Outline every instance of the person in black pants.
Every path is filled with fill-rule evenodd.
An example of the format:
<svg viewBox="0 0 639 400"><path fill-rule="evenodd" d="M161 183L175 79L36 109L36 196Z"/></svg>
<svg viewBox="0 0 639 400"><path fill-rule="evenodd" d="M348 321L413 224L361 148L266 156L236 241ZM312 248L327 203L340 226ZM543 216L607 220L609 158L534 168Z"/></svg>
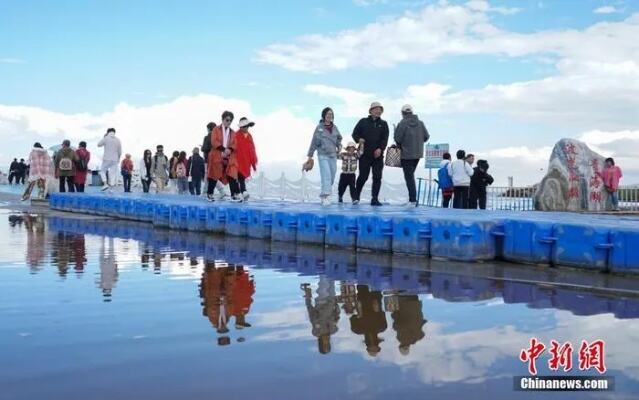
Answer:
<svg viewBox="0 0 639 400"><path fill-rule="evenodd" d="M352 202L357 198L356 185L356 176L358 160L361 155L362 147L357 148L354 142L349 142L344 152L342 152L339 156L342 162L342 170L338 185L338 202L343 203L343 195L348 187Z"/></svg>
<svg viewBox="0 0 639 400"><path fill-rule="evenodd" d="M473 157L467 157L464 150L458 150L456 154L457 159L453 162L449 163L447 167L449 176L450 176L453 182L454 189L453 202L453 208L462 209L468 208L468 203L470 180L474 172L471 165L472 165Z"/></svg>
<svg viewBox="0 0 639 400"><path fill-rule="evenodd" d="M205 162L203 158L199 155L199 150L196 146L193 150L192 155L189 159L187 165L187 173L190 180L189 185L189 191L191 195L195 195L199 196L201 193L201 187L202 181L204 177L205 171Z"/></svg>
<svg viewBox="0 0 639 400"><path fill-rule="evenodd" d="M486 209L487 194L486 189L487 185L491 185L494 181L493 177L487 173L489 166L488 162L485 160L478 160L477 165L474 169L474 173L471 179L469 197L469 209L477 209L478 205L480 209Z"/></svg>
<svg viewBox="0 0 639 400"><path fill-rule="evenodd" d="M417 205L417 198L415 178L415 171L420 160L423 156L424 152L424 145L429 138L429 134L424 124L413 112L412 106L408 105L404 105L401 110L403 119L398 124L394 134L394 138L397 145L401 150L401 164L409 196L409 204L413 206Z"/></svg>
<svg viewBox="0 0 639 400"><path fill-rule="evenodd" d="M388 125L381 117L383 112L383 108L379 102L373 102L369 109L369 116L360 120L354 128L352 136L356 143L364 143L364 148L363 153L359 160L359 166L360 172L356 184L356 197L353 201L353 204L358 204L360 200L360 195L372 169L373 176L371 205L376 206L382 206L378 199L381 186L382 173L384 165L383 155L388 143L389 130Z"/></svg>

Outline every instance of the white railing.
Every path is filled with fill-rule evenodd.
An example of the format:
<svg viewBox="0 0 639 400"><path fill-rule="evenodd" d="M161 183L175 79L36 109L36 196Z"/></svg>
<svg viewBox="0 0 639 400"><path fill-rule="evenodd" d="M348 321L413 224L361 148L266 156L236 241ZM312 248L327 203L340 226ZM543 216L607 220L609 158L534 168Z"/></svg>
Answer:
<svg viewBox="0 0 639 400"><path fill-rule="evenodd" d="M320 190L320 182L312 181L307 178L304 173L298 180L289 180L284 173L277 179L268 179L264 173L260 173L254 178L247 182L247 189L251 194L251 196L261 199L272 199L287 200L305 202L314 202L318 201ZM407 202L407 191L404 183L395 184L382 181L382 186L380 192L380 200L384 202L397 203ZM371 185L371 178L364 187L361 197L364 201L370 199ZM333 188L333 197L337 197L337 178ZM349 202L350 198L347 190L345 196L345 200Z"/></svg>

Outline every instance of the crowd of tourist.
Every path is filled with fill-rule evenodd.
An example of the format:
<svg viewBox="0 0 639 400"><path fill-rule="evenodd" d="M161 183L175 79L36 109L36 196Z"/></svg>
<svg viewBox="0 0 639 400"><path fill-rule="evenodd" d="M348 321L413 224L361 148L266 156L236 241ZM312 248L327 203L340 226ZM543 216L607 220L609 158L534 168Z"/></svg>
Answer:
<svg viewBox="0 0 639 400"><path fill-rule="evenodd" d="M156 194L168 190L184 195L188 194L199 196L204 192L208 202L227 197L225 187L230 189L230 202L243 202L249 199L246 182L257 169L258 161L257 153L251 132L256 123L246 118L240 118L235 131L231 126L235 117L231 111L223 111L220 124L208 123L202 145L189 152L177 150L165 155L163 144L156 145L155 154L149 149L145 150L136 165L131 154L122 155L122 146L114 128L109 128L96 146L104 148L100 172L104 191L113 191L121 174L124 192L130 192L136 170L144 193L148 193L154 185ZM385 108L378 102L373 102L369 108L368 116L359 120L353 129L350 141L343 147L343 137L335 123L335 111L328 106L322 110L320 120L313 133L302 170L307 172L314 168L316 154L321 179L320 200L323 206L330 204L339 160L341 165L336 201L343 203L347 188L353 205L359 204L363 188L372 172L371 206L382 206L379 198L383 169L388 166L402 168L408 194L408 205L418 205L415 172L420 160L424 157L424 145L429 139L430 133L409 104L401 108L402 118L394 129L394 144L389 146L389 125L382 117ZM47 177L54 177L58 180L60 192L83 192L87 181L91 156L85 142L80 142L77 149L73 149L69 140L64 140L52 159L39 143L35 144L27 164L16 159L11 164L9 181L23 182L28 175L28 183L23 198L28 199L35 184L40 188L40 196L44 196ZM486 209L487 187L495 181L488 171L489 165L486 160L475 161L474 155L458 149L455 161L449 153L444 154L436 180L442 195L442 206L464 209ZM617 190L622 171L608 158L602 176L614 208L618 203Z"/></svg>

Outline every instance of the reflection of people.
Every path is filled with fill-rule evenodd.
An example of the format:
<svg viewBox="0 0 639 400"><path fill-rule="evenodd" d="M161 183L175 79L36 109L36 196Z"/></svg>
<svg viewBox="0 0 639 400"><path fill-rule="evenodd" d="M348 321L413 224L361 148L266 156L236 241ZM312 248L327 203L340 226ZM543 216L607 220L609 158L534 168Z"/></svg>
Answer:
<svg viewBox="0 0 639 400"><path fill-rule="evenodd" d="M339 320L340 312L335 291L334 281L328 278L324 275L320 275L318 284L317 295L315 299L315 305L313 305L312 296L312 292L308 284L303 284L305 302L312 328L312 335L318 338L318 349L321 354L327 354L331 351L330 337L338 331L337 321Z"/></svg>
<svg viewBox="0 0 639 400"><path fill-rule="evenodd" d="M72 249L74 257L75 265L74 269L77 274L83 273L84 269L84 265L86 261L86 255L85 238L83 234L77 234L73 236L72 245Z"/></svg>
<svg viewBox="0 0 639 400"><path fill-rule="evenodd" d="M44 217L40 216L25 215L24 221L27 232L27 243L26 260L33 274L39 271L46 255L46 245L45 230Z"/></svg>
<svg viewBox="0 0 639 400"><path fill-rule="evenodd" d="M356 294L356 290L355 285L344 282L342 282L340 286L340 291L339 302L343 304L343 310L347 315L351 315L355 312L357 299Z"/></svg>
<svg viewBox="0 0 639 400"><path fill-rule="evenodd" d="M387 324L384 312L382 308L382 295L380 291L370 291L368 286L364 285L357 285L357 314L350 317L351 329L354 333L364 335L364 341L369 355L376 356L381 349L379 345L383 339L379 338L378 334L383 332L387 329Z"/></svg>
<svg viewBox="0 0 639 400"><path fill-rule="evenodd" d="M58 273L60 277L66 277L70 258L70 245L69 234L62 232L57 232L52 238L52 252L51 254L52 264L56 265L58 269Z"/></svg>
<svg viewBox="0 0 639 400"><path fill-rule="evenodd" d="M235 326L237 330L252 326L245 321L252 302L252 296L255 290L254 282L242 266L216 266L214 262L207 262L202 278L200 295L203 301L203 315L207 317L220 336L217 341L220 346L230 344L230 339L227 335L229 331L228 325L230 317L235 317Z"/></svg>
<svg viewBox="0 0 639 400"><path fill-rule="evenodd" d="M102 243L99 254L100 276L97 284L102 290L105 302L111 301L112 291L116 284L118 278L117 263L114 246L114 239L109 237L109 250L106 249L105 239L104 237Z"/></svg>
<svg viewBox="0 0 639 400"><path fill-rule="evenodd" d="M393 328L397 333L397 339L399 342L399 349L401 354L406 355L409 353L410 346L416 343L425 336L422 327L427 321L423 317L422 304L417 295L400 295L396 296L398 308L392 312L391 316L393 320Z"/></svg>

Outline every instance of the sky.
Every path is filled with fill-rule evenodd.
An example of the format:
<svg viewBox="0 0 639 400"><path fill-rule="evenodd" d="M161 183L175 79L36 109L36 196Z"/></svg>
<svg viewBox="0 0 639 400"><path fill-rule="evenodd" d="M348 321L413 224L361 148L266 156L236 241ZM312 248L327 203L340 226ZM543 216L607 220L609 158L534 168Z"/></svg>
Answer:
<svg viewBox="0 0 639 400"><path fill-rule="evenodd" d="M452 151L461 148L489 161L497 184L504 185L511 175L516 186L533 184L543 177L553 145L563 137L579 139L604 156L613 156L624 171L624 184L639 184L639 0L553 0L486 1L360 0L252 1L242 2L157 0L121 1L22 1L0 0L0 170L6 170L13 157L26 157L35 140L47 147L68 139L75 143L86 139L97 166L101 152L94 146L108 127L115 127L126 151L139 159L144 149L163 143L167 149L190 150L201 143L208 121L219 123L222 111L228 110L257 122L253 129L261 170L274 179L282 173L298 179L314 128L325 105L334 108L338 128L347 141L357 120L366 116L370 102L381 101L385 108L384 118L391 126L399 121L401 105L410 103L429 129L432 143L449 143ZM402 181L398 171L387 171L387 180ZM420 168L418 176L427 176L427 170Z"/></svg>

